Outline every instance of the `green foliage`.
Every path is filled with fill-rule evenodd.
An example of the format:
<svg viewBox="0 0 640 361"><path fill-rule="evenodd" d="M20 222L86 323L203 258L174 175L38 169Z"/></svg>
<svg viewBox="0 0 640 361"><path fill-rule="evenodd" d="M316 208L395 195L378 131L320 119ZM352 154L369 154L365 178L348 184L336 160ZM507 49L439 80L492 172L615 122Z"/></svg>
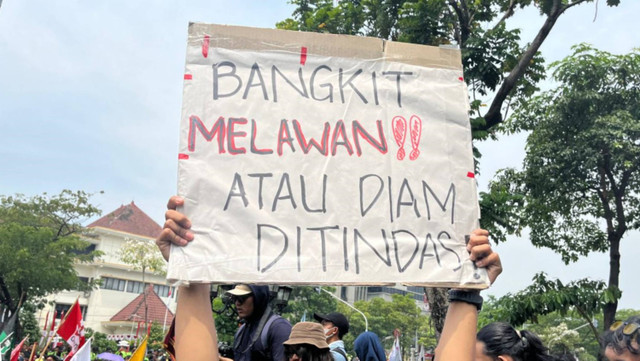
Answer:
<svg viewBox="0 0 640 361"><path fill-rule="evenodd" d="M572 309L579 313L589 323L603 307L607 300L607 288L604 282L585 279L570 282L566 286L559 280L548 279L545 273L539 273L534 276L532 285L514 295L508 294L500 299L500 306L504 308L509 324L520 325L529 320L536 322L539 315L544 315L554 312L558 312L563 316Z"/></svg>
<svg viewBox="0 0 640 361"><path fill-rule="evenodd" d="M391 301L387 301L382 298L374 298L370 301L356 301L354 306L365 314L368 320L369 330L377 334L383 343L385 349L390 349L393 342L393 329L399 329L402 335L400 340L402 349L406 352L415 345L415 338L416 332L420 342L429 347L435 347L435 331L430 328L427 316L423 315L411 296L394 294ZM365 331L365 322L361 315L345 305L340 303L337 310L346 315L350 323L350 332L343 339L348 350L353 350L353 342L359 334Z"/></svg>
<svg viewBox="0 0 640 361"><path fill-rule="evenodd" d="M313 314L316 313L325 313L324 314L335 311L338 303L333 297L325 292L320 292L314 287L306 286L293 287L291 296L291 300L288 305L283 311L283 317L287 318L292 324L299 322L305 314L308 321L313 321ZM336 288L328 287L324 287L322 288L330 292L334 292Z"/></svg>
<svg viewBox="0 0 640 361"><path fill-rule="evenodd" d="M115 353L118 349L116 341L107 339L107 334L99 332L97 332L90 328L85 328L85 335L86 339L93 337L91 346L92 352L98 354L104 352L108 352Z"/></svg>
<svg viewBox="0 0 640 361"><path fill-rule="evenodd" d="M29 344L35 343L40 341L41 334L41 330L38 324L35 314L37 310L37 306L31 302L27 302L21 309L19 315L19 322L22 328L22 335L28 335L29 337L26 343Z"/></svg>
<svg viewBox="0 0 640 361"><path fill-rule="evenodd" d="M222 314L218 314L214 313L215 323L219 342L225 342L230 345L234 344L233 343L235 332L237 331L239 324L239 320L236 314L231 311ZM223 301L221 297L216 297L213 301L213 310L222 310L224 307Z"/></svg>
<svg viewBox="0 0 640 361"><path fill-rule="evenodd" d="M148 349L163 349L163 343L166 331L168 333L169 324L166 328L163 333L163 326L158 322L152 322L150 332L148 343Z"/></svg>
<svg viewBox="0 0 640 361"><path fill-rule="evenodd" d="M501 174L491 188L493 196L500 197L500 192L507 192L522 198L522 202L504 206L513 211L511 229L504 228L506 232L519 231L526 227L531 227L531 240L534 245L551 249L560 255L565 263L573 262L593 252L610 252L610 283L603 295L606 306L604 328L612 321L619 296L618 283L620 261L619 244L627 230L640 229L640 50L624 55L616 55L596 50L585 44L576 45L572 55L552 65L554 78L558 83L558 87L524 102L506 126L511 131L531 131L527 141L527 151L522 172L510 170Z"/></svg>
<svg viewBox="0 0 640 361"><path fill-rule="evenodd" d="M335 5L333 0L290 0L295 7L291 17L277 23L276 27L281 29L369 36L390 40L436 46L455 43L462 51L465 79L471 90L472 100L482 97L486 98L495 91L495 95L489 109L483 115L476 106L472 121L474 139L484 139L489 135L487 131L507 118L510 107L531 96L538 90L537 83L545 77L544 61L538 50L558 18L572 6L596 0L547 0L541 1L523 0L341 0ZM546 20L539 30L537 37L525 46L521 46L520 29L507 29L505 22L516 10L535 6ZM620 0L609 0L606 5L613 6L618 4Z"/></svg>
<svg viewBox="0 0 640 361"><path fill-rule="evenodd" d="M40 305L46 295L70 289L85 290L93 286L78 279L74 266L76 262L90 262L101 253L87 250L90 243L80 238L83 231L81 222L101 212L89 203L90 194L82 191L73 192L65 189L59 195L51 196L44 194L28 198L22 195L8 196L0 196L0 306L14 312L20 302L24 304L29 302Z"/></svg>

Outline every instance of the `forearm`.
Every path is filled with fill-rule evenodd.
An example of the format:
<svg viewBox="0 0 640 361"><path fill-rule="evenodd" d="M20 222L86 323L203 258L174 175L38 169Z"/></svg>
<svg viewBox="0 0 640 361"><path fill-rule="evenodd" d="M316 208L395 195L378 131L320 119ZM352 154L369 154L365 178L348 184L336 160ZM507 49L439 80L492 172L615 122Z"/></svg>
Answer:
<svg viewBox="0 0 640 361"><path fill-rule="evenodd" d="M205 361L218 360L217 337L214 321L212 314L209 294L210 284L192 284L189 286L181 286L178 295L176 315L176 328L175 343L176 357L177 361Z"/></svg>
<svg viewBox="0 0 640 361"><path fill-rule="evenodd" d="M477 322L477 306L468 303L455 301L450 303L442 333L436 351L436 361L472 361L474 358Z"/></svg>

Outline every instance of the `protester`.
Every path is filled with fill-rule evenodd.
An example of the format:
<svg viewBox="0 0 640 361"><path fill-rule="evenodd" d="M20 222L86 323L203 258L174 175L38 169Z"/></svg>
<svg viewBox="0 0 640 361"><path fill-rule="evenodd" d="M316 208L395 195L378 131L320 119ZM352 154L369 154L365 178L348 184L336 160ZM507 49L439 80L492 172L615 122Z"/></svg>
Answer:
<svg viewBox="0 0 640 361"><path fill-rule="evenodd" d="M608 331L604 333L602 343L605 358L610 361L640 361L640 315L630 316L626 321L617 321L613 323Z"/></svg>
<svg viewBox="0 0 640 361"><path fill-rule="evenodd" d="M556 359L548 353L548 349L544 346L540 338L533 333L526 330L518 331L508 324L503 322L494 322L482 328L477 334L476 351L476 361L506 360L523 361L552 361Z"/></svg>
<svg viewBox="0 0 640 361"><path fill-rule="evenodd" d="M360 334L354 341L354 350L359 361L386 361L386 355L383 347L379 338L375 333L369 331Z"/></svg>
<svg viewBox="0 0 640 361"><path fill-rule="evenodd" d="M349 332L349 323L346 317L341 313L337 312L333 312L325 315L314 313L314 317L323 327L326 340L329 345L330 350L333 357L334 361L347 361L347 355L342 337Z"/></svg>
<svg viewBox="0 0 640 361"><path fill-rule="evenodd" d="M188 286L181 286L178 296L175 324L175 348L177 361L203 361L218 360L217 337L214 320L211 314L211 306L209 296L210 285L193 283ZM477 291L458 290L450 293L450 303L442 334L436 352L438 360L473 361L478 308L481 304L481 298ZM191 222L185 215L175 210L184 204L184 199L174 196L169 199L164 229L155 241L164 258L168 260L171 244L184 247L195 237L190 230ZM491 250L486 229L472 231L466 248L470 253L469 259L479 267L485 267L491 284L502 271L499 255Z"/></svg>
<svg viewBox="0 0 640 361"><path fill-rule="evenodd" d="M326 341L324 330L320 324L309 322L299 322L292 329L289 339L284 342L285 356L282 360L293 361L333 361L329 346Z"/></svg>
<svg viewBox="0 0 640 361"><path fill-rule="evenodd" d="M232 297L239 317L245 321L235 335L233 348L235 361L282 361L284 357L284 351L283 342L288 339L291 329L289 321L275 314L269 306L269 286L261 286L240 284L233 289L227 292L228 296ZM230 361L230 358L220 357L224 361Z"/></svg>

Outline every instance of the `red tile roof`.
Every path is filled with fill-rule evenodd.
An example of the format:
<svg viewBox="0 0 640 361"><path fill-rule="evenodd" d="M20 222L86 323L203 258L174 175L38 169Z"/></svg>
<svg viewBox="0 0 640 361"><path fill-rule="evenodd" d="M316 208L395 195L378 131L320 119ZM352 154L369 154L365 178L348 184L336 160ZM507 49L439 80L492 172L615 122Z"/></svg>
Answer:
<svg viewBox="0 0 640 361"><path fill-rule="evenodd" d="M161 299L155 292L153 289L153 285L149 285L146 290L147 296L147 315L149 322L157 322L161 324L165 321L165 313L166 315L166 324L169 325L173 320L174 316ZM145 312L144 295L141 294L132 301L110 319L110 321L131 321L133 322L144 321Z"/></svg>
<svg viewBox="0 0 640 361"><path fill-rule="evenodd" d="M153 238L155 238L161 233L162 228L146 214L135 205L133 201L127 205L123 205L114 211L108 214L88 225L87 228L96 227L101 227L105 228Z"/></svg>

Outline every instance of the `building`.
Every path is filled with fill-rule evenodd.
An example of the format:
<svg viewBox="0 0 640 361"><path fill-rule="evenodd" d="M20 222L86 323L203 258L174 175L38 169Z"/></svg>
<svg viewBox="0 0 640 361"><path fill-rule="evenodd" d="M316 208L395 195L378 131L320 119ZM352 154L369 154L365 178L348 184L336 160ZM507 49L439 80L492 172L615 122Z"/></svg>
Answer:
<svg viewBox="0 0 640 361"><path fill-rule="evenodd" d="M407 286L397 284L393 286L344 286L336 287L335 295L351 304L361 300L369 301L374 298L380 297L390 302L393 294L407 295L408 293L413 298L418 306L424 313L428 313L428 305L424 293L423 287Z"/></svg>
<svg viewBox="0 0 640 361"><path fill-rule="evenodd" d="M144 289L142 272L134 269L120 260L119 251L128 240L133 239L154 243L162 228L132 202L100 218L87 226L89 233L83 237L91 243L87 251L97 250L105 253L91 264L76 264L76 270L81 280L87 281L100 280L100 287L89 292L67 291L53 295L50 299L55 306L43 309L40 315L40 325L45 326L47 314L57 314L57 324L77 298L83 313L85 326L99 332L106 333L110 339L133 339L138 332L140 324L144 322L144 297L142 293ZM146 273L144 281L149 285L146 290L147 306L147 316L150 321L170 325L173 319L175 308L175 293L173 287L168 285L164 275Z"/></svg>

